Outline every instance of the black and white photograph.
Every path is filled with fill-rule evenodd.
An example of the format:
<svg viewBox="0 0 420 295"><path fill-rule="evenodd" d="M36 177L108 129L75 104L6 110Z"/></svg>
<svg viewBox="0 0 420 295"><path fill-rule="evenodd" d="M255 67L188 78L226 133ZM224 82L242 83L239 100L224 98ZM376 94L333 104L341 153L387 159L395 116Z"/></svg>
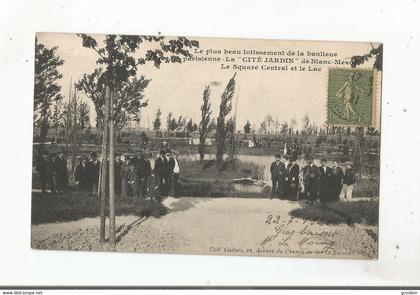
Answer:
<svg viewBox="0 0 420 295"><path fill-rule="evenodd" d="M150 36L38 33L35 42L34 115L31 222L31 245L33 249L49 250L105 251L157 253L376 259L378 255L379 184L380 166L380 112L382 57L382 43L293 41Z"/></svg>

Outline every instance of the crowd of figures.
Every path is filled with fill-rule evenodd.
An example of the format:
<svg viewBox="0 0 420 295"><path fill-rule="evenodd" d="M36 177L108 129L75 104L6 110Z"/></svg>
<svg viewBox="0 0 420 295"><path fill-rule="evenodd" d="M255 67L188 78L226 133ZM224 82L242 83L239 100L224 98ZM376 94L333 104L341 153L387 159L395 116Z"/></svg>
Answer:
<svg viewBox="0 0 420 295"><path fill-rule="evenodd" d="M340 166L338 160L333 160L331 166L327 166L327 159L321 159L321 166L314 165L314 159L311 155L306 157L306 166L301 169L296 161L296 156L288 157L288 163L286 167L282 155L278 154L275 159L270 168L272 184L272 191L271 198L278 197L296 201L304 198L308 203L313 204L317 202L329 202L343 200L347 201L352 199L353 186L356 182L355 174L352 167L352 162L348 161L344 163L345 169L343 170Z"/></svg>
<svg viewBox="0 0 420 295"><path fill-rule="evenodd" d="M153 169L149 158L150 154L142 150L135 155L115 154L114 175L115 193L123 197L131 196L156 199L162 196L175 196L177 192L180 170L177 154L168 150L161 150L158 157L155 159ZM41 187L42 192L46 192L48 188L53 193L63 192L69 189L69 180L66 160L63 153L57 155L44 153L37 160L36 164L36 169L40 177ZM92 193L97 193L100 175L101 164L95 152L92 152L89 158L84 156L80 157L73 173L74 187L76 191Z"/></svg>

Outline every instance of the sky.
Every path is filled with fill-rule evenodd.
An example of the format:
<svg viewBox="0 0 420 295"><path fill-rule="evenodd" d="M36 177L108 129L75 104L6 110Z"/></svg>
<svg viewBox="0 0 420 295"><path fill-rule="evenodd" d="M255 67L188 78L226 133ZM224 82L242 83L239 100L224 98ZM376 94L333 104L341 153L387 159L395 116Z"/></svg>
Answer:
<svg viewBox="0 0 420 295"><path fill-rule="evenodd" d="M203 91L206 85L210 85L213 116L217 116L221 95L230 78L236 73L237 88L233 101L238 100L237 109L237 125L240 130L248 119L256 129L268 114L281 122L295 119L300 128L304 114L308 114L313 122L320 126L326 122L328 68L335 65L310 65L321 71L291 71L290 67L296 65L308 66L303 63L303 59L315 58L326 61L337 59L348 62L351 56L365 54L378 44L341 42L260 40L245 39L191 38L199 41L203 54L195 54L195 56L234 58L236 62L230 62L231 67L235 64L242 65L258 66L258 70L221 69L221 63L229 65L229 62L211 62L189 61L179 64L162 64L159 70L150 63L140 67L138 73L152 80L144 92L145 96L149 101L149 105L141 110L142 117L140 127L151 127L157 109L161 108L163 125L165 127L167 113L172 112L176 118L181 115L192 119L198 123L200 119L200 109ZM70 83L79 80L85 73L92 73L96 66L97 55L93 50L82 46L81 39L76 34L60 33L37 33L38 41L49 47L58 46L56 53L66 62L59 69L64 77L58 82L62 87L61 94L68 100ZM246 62L241 58L255 57L255 55L238 54L223 54L225 50L251 50L285 52L301 51L306 55L310 52L338 53L336 57L312 57L302 56L295 60L293 64L288 64L288 70L262 70L261 65L275 66L283 66L287 64L259 62ZM81 98L90 104L91 122L93 126L95 117L93 105L83 94ZM100 45L104 35L93 35ZM213 53L222 50L222 55L213 54L205 55L210 49ZM140 57L144 52L144 46L135 56ZM362 67L371 68L373 63L367 63ZM348 64L339 67L350 67ZM281 56L286 58L292 56Z"/></svg>

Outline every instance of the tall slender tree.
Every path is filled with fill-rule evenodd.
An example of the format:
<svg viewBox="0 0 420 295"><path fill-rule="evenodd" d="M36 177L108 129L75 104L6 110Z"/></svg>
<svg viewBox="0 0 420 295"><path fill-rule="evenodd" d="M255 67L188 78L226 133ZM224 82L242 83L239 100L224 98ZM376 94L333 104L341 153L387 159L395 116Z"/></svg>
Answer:
<svg viewBox="0 0 420 295"><path fill-rule="evenodd" d="M217 119L216 138L217 151L216 152L216 162L218 167L220 167L222 162L225 151L225 143L228 133L226 121L227 117L230 113L232 109L232 101L235 90L236 82L235 78L237 73L235 73L228 83L221 97L221 101L219 110L219 114Z"/></svg>
<svg viewBox="0 0 420 295"><path fill-rule="evenodd" d="M105 106L109 100L109 109L106 108L105 114L110 113L109 122L105 121L105 125L109 125L109 233L109 241L111 245L115 245L116 241L115 232L115 212L114 175L114 158L113 160L114 140L113 136L115 122L117 115L113 113L114 105L113 96L118 97L118 93L124 90L124 84L135 78L139 68L147 62L152 62L157 69L163 63L182 63L181 56L188 57L192 54L187 50L199 46L198 41L188 39L184 37L179 37L168 40L162 36L139 36L117 35L107 35L103 41L103 47L99 46L98 41L91 36L84 34L79 34L82 40L82 45L95 51L99 57L96 62L99 66L103 66L103 76L105 87ZM154 43L149 49L145 48L143 57L138 57L134 55L142 46L145 42ZM101 216L100 241L104 241L104 227L103 216ZM101 171L106 171L106 161L102 161ZM105 203L101 199L101 212L104 212ZM101 184L101 189L105 189L105 184ZM108 132L106 127L103 133Z"/></svg>
<svg viewBox="0 0 420 295"><path fill-rule="evenodd" d="M64 64L64 60L59 57L56 53L57 47L48 48L43 44L39 42L37 38L35 40L35 63L34 86L34 125L40 128L40 134L41 150L47 136L49 127L49 119L51 115L51 104L64 98L60 95L61 87L57 82L62 78L62 74L59 72L58 68Z"/></svg>
<svg viewBox="0 0 420 295"><path fill-rule="evenodd" d="M208 133L210 128L211 120L211 113L212 115L210 99L211 92L210 87L211 86L207 85L204 90L203 93L203 103L201 107L201 120L199 126L199 144L198 149L200 157L200 161L204 161L205 150L205 146Z"/></svg>
<svg viewBox="0 0 420 295"><path fill-rule="evenodd" d="M161 116L162 114L160 109L158 109L156 113L155 118L153 122L153 130L157 131L156 132L156 136L160 130L161 126Z"/></svg>

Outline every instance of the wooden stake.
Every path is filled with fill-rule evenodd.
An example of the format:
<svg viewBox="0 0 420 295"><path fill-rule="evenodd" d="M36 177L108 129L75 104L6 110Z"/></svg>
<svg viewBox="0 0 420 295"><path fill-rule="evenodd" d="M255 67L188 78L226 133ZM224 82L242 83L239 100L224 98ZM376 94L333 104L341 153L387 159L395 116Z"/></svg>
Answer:
<svg viewBox="0 0 420 295"><path fill-rule="evenodd" d="M110 116L109 119L109 142L110 146L109 153L109 243L114 247L116 243L115 222L115 202L114 179L114 143L115 145L114 138L114 126L113 105L112 100L113 96L109 86L107 86L108 91Z"/></svg>
<svg viewBox="0 0 420 295"><path fill-rule="evenodd" d="M109 130L108 126L109 120L109 101L108 97L110 96L108 85L105 92L105 107L104 126L102 142L102 148L101 152L102 157L100 175L99 189L100 193L101 200L100 219L100 243L105 243L105 229L106 213L105 215L106 207L106 189L107 185L106 183L107 175L108 143L108 134Z"/></svg>

